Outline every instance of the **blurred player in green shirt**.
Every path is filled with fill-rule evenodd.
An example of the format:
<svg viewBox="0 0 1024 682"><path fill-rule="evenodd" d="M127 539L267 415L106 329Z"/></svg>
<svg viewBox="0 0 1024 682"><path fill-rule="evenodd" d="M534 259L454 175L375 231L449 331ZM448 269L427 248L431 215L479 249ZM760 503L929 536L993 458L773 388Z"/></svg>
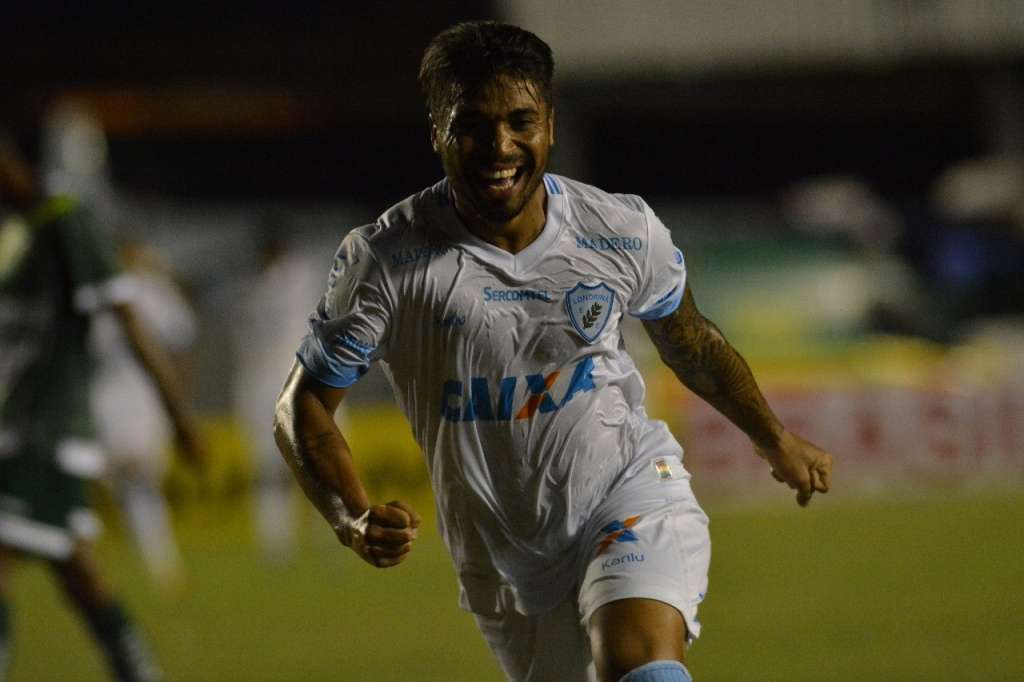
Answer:
<svg viewBox="0 0 1024 682"><path fill-rule="evenodd" d="M91 316L103 310L114 310L135 353L156 384L173 423L184 455L197 464L204 458L194 426L166 356L147 339L129 304L134 294L133 280L121 272L113 242L84 209L71 199L42 197L35 177L11 140L0 131L0 408L0 680L5 679L11 651L7 587L11 561L16 554L49 561L62 588L87 623L119 680L158 680L161 675L141 637L101 577L91 545L101 526L87 503L86 483L103 472L103 455L93 439L88 397L92 364L86 344Z"/></svg>

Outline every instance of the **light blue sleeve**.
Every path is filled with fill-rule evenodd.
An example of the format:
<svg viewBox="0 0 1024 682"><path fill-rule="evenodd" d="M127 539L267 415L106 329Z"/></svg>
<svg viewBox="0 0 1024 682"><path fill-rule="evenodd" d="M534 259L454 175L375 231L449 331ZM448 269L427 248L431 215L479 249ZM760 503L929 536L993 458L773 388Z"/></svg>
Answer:
<svg viewBox="0 0 1024 682"><path fill-rule="evenodd" d="M343 241L337 252L328 281L328 289L309 321L309 329L296 354L298 360L308 372L324 384L337 388L352 386L366 373L373 362L381 356L379 349L384 347L391 319L392 307L384 273L365 238L353 231Z"/></svg>
<svg viewBox="0 0 1024 682"><path fill-rule="evenodd" d="M644 211L647 222L647 234L645 258L637 290L631 299L628 312L635 317L645 320L658 319L668 316L678 308L685 290L687 272L683 253L674 244L668 229L645 203Z"/></svg>

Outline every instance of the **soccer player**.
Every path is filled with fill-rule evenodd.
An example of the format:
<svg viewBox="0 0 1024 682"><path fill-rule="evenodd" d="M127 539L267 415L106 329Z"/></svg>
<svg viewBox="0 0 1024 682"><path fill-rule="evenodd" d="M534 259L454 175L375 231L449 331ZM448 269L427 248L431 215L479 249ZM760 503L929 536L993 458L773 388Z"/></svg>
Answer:
<svg viewBox="0 0 1024 682"><path fill-rule="evenodd" d="M161 675L142 637L102 577L91 542L98 531L98 520L86 503L86 482L102 472L104 455L94 440L89 417L89 381L92 365L86 342L91 318L102 310L113 309L136 355L159 388L185 454L195 463L205 457L192 419L164 354L147 338L130 305L133 289L120 271L112 241L77 203L70 199L43 197L35 176L10 139L0 133L0 344L3 350L0 354L0 679L5 679L11 649L7 595L9 566L15 555L47 560L70 603L78 610L106 655L113 673L121 680L155 680Z"/></svg>
<svg viewBox="0 0 1024 682"><path fill-rule="evenodd" d="M90 401L97 439L106 456L108 480L144 564L161 589L170 594L181 591L185 583L186 574L172 526L169 508L161 488L169 463L166 456L172 433L172 424L160 395L148 371L139 363L116 310L109 308L93 317L90 342L97 364L91 384ZM184 352L194 341L199 326L193 309L167 267L141 244L126 238L119 248L124 273L134 285L133 311L152 339L171 355Z"/></svg>
<svg viewBox="0 0 1024 682"><path fill-rule="evenodd" d="M651 208L638 196L613 194L545 171L554 137L551 49L537 37L512 25L465 22L441 32L427 47L419 72L429 111L431 141L447 178L390 208L373 224L355 229L342 240L322 298L278 402L276 433L280 448L306 492L343 542L374 567L392 567L407 559L421 519L402 501L380 504L369 500L354 468L353 456L331 417L342 398L376 360L381 362L428 462L441 530L459 576L461 605L470 611L510 680L622 680L640 682L687 680L685 648L701 632L696 610L706 591L709 545L706 519L691 490L680 447L664 424L648 419L643 406L644 383L622 343L620 323L627 314L641 319L661 356L682 382L744 430L776 479L795 489L799 505L830 488L831 455L786 430L766 404L745 362L695 306L682 255Z"/></svg>
<svg viewBox="0 0 1024 682"><path fill-rule="evenodd" d="M234 413L244 428L255 470L253 498L255 531L265 562L269 565L281 567L291 559L297 544L298 520L296 501L298 491L289 469L282 461L272 434L267 427L274 412L276 392L289 369L297 340L304 335L309 308L323 289L323 274L318 266L311 266L311 256L287 244L281 235L277 221L268 220L259 249L259 265L257 271L232 283L229 287L232 325L229 334L236 362L232 393Z"/></svg>

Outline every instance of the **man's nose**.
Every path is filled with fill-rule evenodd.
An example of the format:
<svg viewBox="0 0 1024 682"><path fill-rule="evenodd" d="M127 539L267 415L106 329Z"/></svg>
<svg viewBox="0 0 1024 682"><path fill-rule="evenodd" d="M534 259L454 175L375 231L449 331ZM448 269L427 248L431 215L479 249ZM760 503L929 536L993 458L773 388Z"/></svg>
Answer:
<svg viewBox="0 0 1024 682"><path fill-rule="evenodd" d="M497 123L494 128L491 144L494 151L499 155L513 151L515 147L512 132L507 124L503 123Z"/></svg>

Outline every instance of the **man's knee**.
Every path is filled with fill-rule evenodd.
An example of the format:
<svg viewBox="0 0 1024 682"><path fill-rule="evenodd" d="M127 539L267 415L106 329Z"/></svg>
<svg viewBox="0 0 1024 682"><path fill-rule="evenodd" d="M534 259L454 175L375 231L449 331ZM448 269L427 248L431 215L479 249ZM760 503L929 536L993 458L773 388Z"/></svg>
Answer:
<svg viewBox="0 0 1024 682"><path fill-rule="evenodd" d="M686 625L678 610L663 602L647 599L624 599L607 604L599 608L590 619L589 628L594 660L600 679L607 682L617 681L648 664L655 662L672 662L685 663ZM636 677L636 681L687 679L683 678Z"/></svg>

